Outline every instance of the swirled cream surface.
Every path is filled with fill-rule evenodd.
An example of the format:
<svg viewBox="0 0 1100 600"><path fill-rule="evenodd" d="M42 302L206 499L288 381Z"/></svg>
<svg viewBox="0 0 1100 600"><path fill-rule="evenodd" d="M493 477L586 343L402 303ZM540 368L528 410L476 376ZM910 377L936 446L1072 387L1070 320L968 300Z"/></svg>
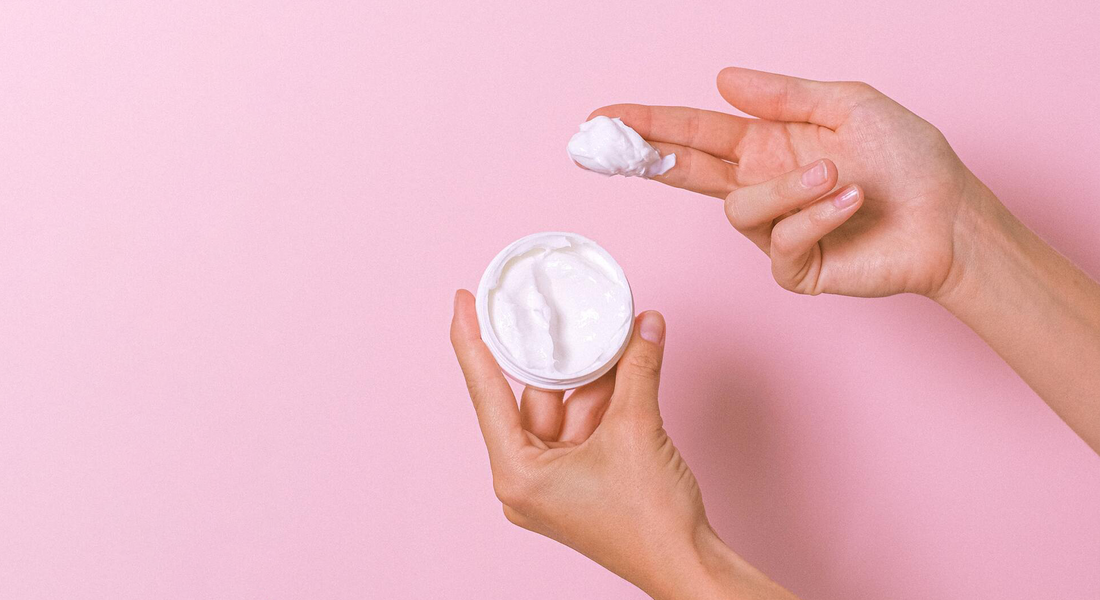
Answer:
<svg viewBox="0 0 1100 600"><path fill-rule="evenodd" d="M512 247L507 258L489 281L488 312L493 332L516 366L542 377L559 380L586 374L605 365L619 353L630 330L633 314L631 293L622 271L606 251L590 240L575 234L548 233L528 236Z"/></svg>
<svg viewBox="0 0 1100 600"><path fill-rule="evenodd" d="M638 176L648 178L665 173L675 165L675 154L669 154L663 157L633 129L622 122L620 118L611 118L604 116L598 116L580 125L580 130L572 136L567 146L567 151L572 159L587 169L606 175Z"/></svg>

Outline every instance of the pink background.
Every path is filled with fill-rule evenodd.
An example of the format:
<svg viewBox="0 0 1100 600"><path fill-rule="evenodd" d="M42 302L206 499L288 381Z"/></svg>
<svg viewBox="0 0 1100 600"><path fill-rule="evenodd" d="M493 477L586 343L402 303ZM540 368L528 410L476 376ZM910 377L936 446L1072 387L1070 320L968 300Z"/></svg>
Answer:
<svg viewBox="0 0 1100 600"><path fill-rule="evenodd" d="M0 6L0 598L640 598L641 593L571 550L507 524L492 493L486 455L446 336L454 288L475 286L485 264L509 241L536 230L573 230L600 241L628 271L640 309L659 308L670 323L662 403L668 429L699 477L712 522L731 547L806 599L1100 598L1100 461L980 340L935 305L916 296L873 300L791 295L773 283L765 257L730 228L717 201L640 180L604 179L573 167L563 149L574 128L598 105L626 101L726 109L713 86L720 67L738 65L827 79L865 79L940 127L966 161L1020 217L1095 276L1099 274L1100 72L1096 41L1100 10L1091 2L850 2L842 8L815 2L539 2L29 2Z"/></svg>

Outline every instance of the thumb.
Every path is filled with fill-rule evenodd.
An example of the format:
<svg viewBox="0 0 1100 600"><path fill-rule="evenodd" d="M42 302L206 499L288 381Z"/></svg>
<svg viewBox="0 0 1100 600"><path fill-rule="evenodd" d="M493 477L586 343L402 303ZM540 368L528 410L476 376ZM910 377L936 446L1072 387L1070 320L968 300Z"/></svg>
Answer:
<svg viewBox="0 0 1100 600"><path fill-rule="evenodd" d="M616 368L615 389L609 412L633 412L637 411L658 414L658 391L665 335L665 322L662 315L655 311L647 311L637 317L631 339Z"/></svg>

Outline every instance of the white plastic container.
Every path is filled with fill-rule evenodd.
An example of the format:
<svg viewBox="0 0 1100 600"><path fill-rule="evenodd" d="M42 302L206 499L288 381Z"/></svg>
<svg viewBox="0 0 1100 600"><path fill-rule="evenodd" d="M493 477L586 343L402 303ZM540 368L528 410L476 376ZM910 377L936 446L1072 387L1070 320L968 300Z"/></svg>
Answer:
<svg viewBox="0 0 1100 600"><path fill-rule="evenodd" d="M630 338L634 324L634 309L632 293L623 270L609 253L593 241L577 234L562 232L543 232L526 236L508 245L490 262L482 277L476 293L476 309L482 338L505 374L522 384L544 390L564 390L576 388L596 380L611 369L621 357ZM491 318L491 291L497 289L506 266L512 259L527 256L544 244L560 244L563 238L571 243L571 247L582 248L589 256L603 258L592 264L625 290L625 323L606 321L621 328L605 339L606 344L586 347L585 352L601 351L596 361L581 371L558 374L528 368L510 352L507 345L501 339ZM576 302L584 302L585 298L568 298L576 311ZM621 311L616 311L613 318L622 319ZM622 291L617 287L613 290L620 299ZM548 331L544 335L554 335Z"/></svg>

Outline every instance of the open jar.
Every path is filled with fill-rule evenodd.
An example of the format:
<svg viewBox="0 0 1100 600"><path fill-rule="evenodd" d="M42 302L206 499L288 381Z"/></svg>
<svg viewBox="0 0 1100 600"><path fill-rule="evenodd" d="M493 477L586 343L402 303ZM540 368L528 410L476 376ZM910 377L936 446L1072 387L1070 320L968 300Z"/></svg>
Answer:
<svg viewBox="0 0 1100 600"><path fill-rule="evenodd" d="M611 369L621 356L630 338L634 322L633 297L624 272L608 252L591 240L575 233L543 232L524 237L507 246L491 262L482 277L476 293L476 308L482 338L504 372L519 383L546 390L572 389L592 382Z"/></svg>

